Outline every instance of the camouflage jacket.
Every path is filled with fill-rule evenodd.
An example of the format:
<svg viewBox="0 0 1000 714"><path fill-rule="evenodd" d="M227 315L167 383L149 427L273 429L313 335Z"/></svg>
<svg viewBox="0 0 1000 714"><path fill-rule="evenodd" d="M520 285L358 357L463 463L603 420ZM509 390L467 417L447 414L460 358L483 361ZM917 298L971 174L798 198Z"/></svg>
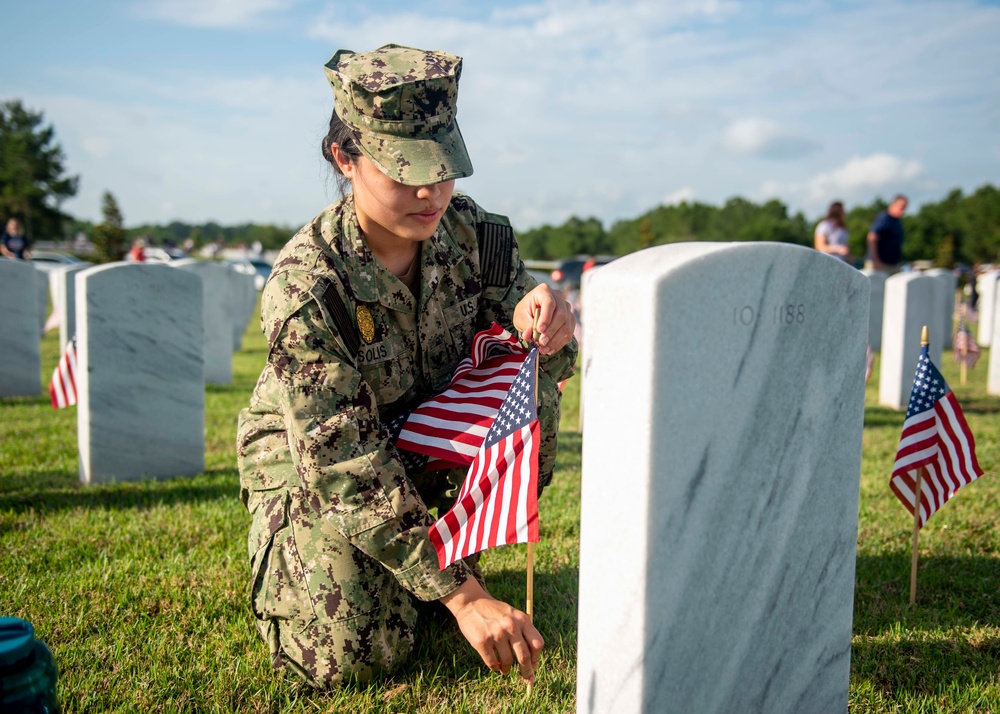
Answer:
<svg viewBox="0 0 1000 714"><path fill-rule="evenodd" d="M353 545L391 570L404 588L425 600L438 599L469 578L468 568L461 561L441 572L427 533L433 519L391 442L384 423L445 387L459 361L470 353L472 336L495 321L513 333L514 306L536 285L518 257L516 241L507 255L487 257L487 266L481 266L477 229L509 225L504 218L486 213L466 196L455 193L436 233L422 244L420 285L417 298L373 256L362 237L350 196L335 203L297 233L281 252L262 294L261 324L269 345L268 359L247 409L239 414L238 449L242 501L250 508L268 490L303 487L316 514L332 523ZM542 359L539 377L539 413L544 434L540 457L540 483L548 483L554 465L559 406L557 381L570 376L578 347L573 340L561 352ZM339 309L357 332L340 334L346 318L331 314Z"/></svg>

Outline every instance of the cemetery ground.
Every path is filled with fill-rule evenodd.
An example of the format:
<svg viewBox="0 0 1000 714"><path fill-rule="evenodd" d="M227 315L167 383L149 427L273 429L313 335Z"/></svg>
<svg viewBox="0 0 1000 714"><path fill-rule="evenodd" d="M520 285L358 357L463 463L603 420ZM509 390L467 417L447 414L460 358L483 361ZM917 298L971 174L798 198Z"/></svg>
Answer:
<svg viewBox="0 0 1000 714"><path fill-rule="evenodd" d="M419 643L407 666L389 680L321 694L271 670L248 605L247 514L239 501L234 447L237 412L246 404L266 355L254 320L233 363L233 384L206 388L206 473L190 478L82 487L78 482L75 407L54 411L46 396L0 400L0 614L27 618L54 654L60 670L58 693L65 712L390 712L568 712L574 710L581 439L577 419L579 384L574 378L566 389L558 472L540 502L542 542L536 547L535 621L548 642L531 700L519 678L488 673L448 618L424 619L418 629ZM878 364L867 388L850 690L851 712L1000 712L1000 398L985 395L987 351L963 388L949 351L939 365L959 398L976 440L984 477L962 489L921 531L917 606L908 605L912 519L889 490L888 479L904 415L877 406ZM486 553L482 562L492 594L523 609L525 546L510 546ZM43 378L46 383L58 357L58 338L43 340ZM614 562L607 563L607 578L615 578Z"/></svg>

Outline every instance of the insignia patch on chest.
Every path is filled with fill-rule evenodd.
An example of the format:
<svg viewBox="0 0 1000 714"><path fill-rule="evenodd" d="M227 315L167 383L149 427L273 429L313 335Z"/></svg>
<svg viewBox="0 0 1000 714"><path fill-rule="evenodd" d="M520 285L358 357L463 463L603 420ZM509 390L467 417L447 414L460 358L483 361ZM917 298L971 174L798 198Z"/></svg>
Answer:
<svg viewBox="0 0 1000 714"><path fill-rule="evenodd" d="M371 344L374 339L375 332L373 318L367 306L363 305L357 305L356 310L357 324L363 340L367 344Z"/></svg>
<svg viewBox="0 0 1000 714"><path fill-rule="evenodd" d="M481 221L477 229L480 253L480 264L484 286L506 287L511 281L511 267L514 239L513 229L508 225L485 221Z"/></svg>

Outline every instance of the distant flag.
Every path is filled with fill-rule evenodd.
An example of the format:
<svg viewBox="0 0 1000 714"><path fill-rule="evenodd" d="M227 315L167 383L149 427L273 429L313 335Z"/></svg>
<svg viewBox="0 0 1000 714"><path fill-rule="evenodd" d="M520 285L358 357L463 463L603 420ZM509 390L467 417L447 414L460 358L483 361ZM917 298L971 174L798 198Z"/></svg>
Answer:
<svg viewBox="0 0 1000 714"><path fill-rule="evenodd" d="M460 559L490 547L515 543L539 542L537 494L539 430L536 398L538 347L533 347L521 364L498 413L475 456L454 506L431 526L429 535L437 553L441 569Z"/></svg>
<svg viewBox="0 0 1000 714"><path fill-rule="evenodd" d="M398 418L388 427L407 467L425 470L470 465L477 454L526 356L524 347L506 330L494 323L490 329L477 333L473 339L471 355L460 362L446 390L424 402L411 412Z"/></svg>
<svg viewBox="0 0 1000 714"><path fill-rule="evenodd" d="M890 483L891 489L912 515L915 508L915 490L918 468L925 467L927 476L921 482L919 522L921 527L959 488L981 476L983 472L976 459L974 439L955 396L938 370L931 361L926 343L922 348Z"/></svg>
<svg viewBox="0 0 1000 714"><path fill-rule="evenodd" d="M866 348L866 362L865 383L867 384L871 377L873 370L874 354L869 344Z"/></svg>
<svg viewBox="0 0 1000 714"><path fill-rule="evenodd" d="M973 368L978 360L980 355L979 347L972 335L965 320L965 312L964 305L957 330L953 340L953 354L956 362L963 364L968 368Z"/></svg>
<svg viewBox="0 0 1000 714"><path fill-rule="evenodd" d="M77 372L77 359L76 338L72 337L69 341L54 371L50 382L49 389L52 405L56 409L77 404L76 376Z"/></svg>

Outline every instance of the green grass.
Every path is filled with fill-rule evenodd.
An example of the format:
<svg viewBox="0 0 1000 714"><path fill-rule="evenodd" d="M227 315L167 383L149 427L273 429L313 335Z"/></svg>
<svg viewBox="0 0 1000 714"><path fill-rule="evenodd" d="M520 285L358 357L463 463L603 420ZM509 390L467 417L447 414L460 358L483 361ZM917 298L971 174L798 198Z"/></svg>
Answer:
<svg viewBox="0 0 1000 714"><path fill-rule="evenodd" d="M516 678L488 673L451 623L430 619L420 624L417 648L408 665L388 681L320 694L272 671L248 609L246 535L249 518L239 501L234 449L237 411L245 405L265 358L264 340L251 325L242 351L234 359L234 385L207 389L206 473L192 478L86 487L78 485L75 408L53 411L46 397L0 400L0 613L28 619L52 650L60 667L59 694L65 712L523 712L574 711L581 438L577 430L578 383L567 386L558 474L541 501L542 542L536 548L536 620L548 643L532 700ZM888 478L903 415L876 406L877 371L867 391L850 703L852 712L1000 712L1000 488L995 477L1000 461L1000 398L985 396L986 354L964 388L949 354L940 365L959 398L977 440L979 460L988 476L966 487L922 530L918 606L908 606L911 518L888 490ZM508 547L489 552L482 558L490 589L498 597L524 608L524 547ZM50 374L58 355L57 337L43 341L43 374Z"/></svg>

